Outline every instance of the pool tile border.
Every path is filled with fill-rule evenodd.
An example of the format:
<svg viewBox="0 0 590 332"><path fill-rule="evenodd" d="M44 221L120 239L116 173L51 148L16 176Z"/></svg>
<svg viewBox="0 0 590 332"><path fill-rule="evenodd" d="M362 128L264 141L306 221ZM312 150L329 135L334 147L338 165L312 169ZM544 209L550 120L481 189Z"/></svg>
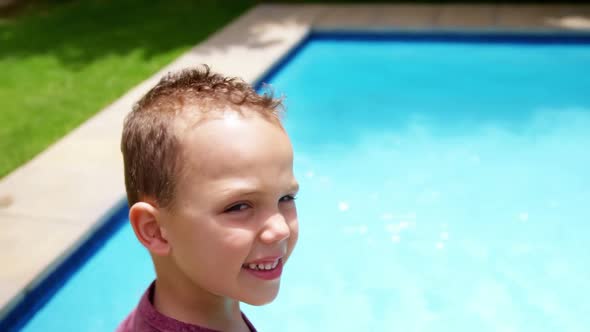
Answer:
<svg viewBox="0 0 590 332"><path fill-rule="evenodd" d="M68 256L83 244L97 228L104 224L110 215L121 208L125 196L119 142L123 118L137 100L167 72L207 62L216 71L229 75L239 76L252 83L256 83L270 71L314 30L323 31L369 30L422 31L450 31L467 28L479 31L562 31L590 31L590 5L520 6L516 5L274 5L266 4L253 8L222 29L134 88L29 162L0 180L0 240L5 245L0 254L0 321Z"/></svg>

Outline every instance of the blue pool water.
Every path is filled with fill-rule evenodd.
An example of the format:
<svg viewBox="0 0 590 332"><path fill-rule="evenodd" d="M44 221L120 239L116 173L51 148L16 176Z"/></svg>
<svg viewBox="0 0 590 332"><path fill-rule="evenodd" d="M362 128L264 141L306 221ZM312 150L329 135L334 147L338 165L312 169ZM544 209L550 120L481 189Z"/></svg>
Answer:
<svg viewBox="0 0 590 332"><path fill-rule="evenodd" d="M302 188L298 199L301 239L283 277L281 293L273 304L258 308L247 306L243 309L261 331L581 331L587 331L590 324L590 247L587 240L590 226L590 43L557 44L504 42L417 41L389 39L333 38L313 38L270 78L274 90L287 96L286 126L293 140L296 154L296 173ZM136 241L129 226L125 224L104 245L25 326L24 331L105 331L113 329L135 304L154 275L149 258Z"/></svg>

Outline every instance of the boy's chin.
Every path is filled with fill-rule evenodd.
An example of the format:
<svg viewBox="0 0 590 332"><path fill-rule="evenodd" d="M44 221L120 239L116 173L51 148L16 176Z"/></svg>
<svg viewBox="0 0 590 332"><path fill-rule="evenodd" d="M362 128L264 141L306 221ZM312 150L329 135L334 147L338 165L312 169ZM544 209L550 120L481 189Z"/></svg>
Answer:
<svg viewBox="0 0 590 332"><path fill-rule="evenodd" d="M270 303L277 297L278 293L278 288L277 290L269 294L252 294L246 298L242 299L241 302L243 302L253 306L260 306L265 305Z"/></svg>

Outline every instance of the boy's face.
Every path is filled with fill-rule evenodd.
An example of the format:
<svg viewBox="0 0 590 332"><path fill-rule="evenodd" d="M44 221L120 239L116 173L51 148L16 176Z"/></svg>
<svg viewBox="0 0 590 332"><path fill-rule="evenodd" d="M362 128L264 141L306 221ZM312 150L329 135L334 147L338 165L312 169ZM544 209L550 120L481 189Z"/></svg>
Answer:
<svg viewBox="0 0 590 332"><path fill-rule="evenodd" d="M194 286L214 295L231 298L255 305L265 304L273 300L278 294L281 266L286 262L294 247L298 237L298 225L296 209L293 199L299 187L293 174L293 154L290 142L285 132L277 125L248 110L242 116L234 112L221 114L206 120L185 132L182 142L183 157L173 210L161 214L161 223L171 248L170 256L180 273ZM277 267L269 271L256 271L250 268L256 263L256 270L261 264L269 268L278 263Z"/></svg>

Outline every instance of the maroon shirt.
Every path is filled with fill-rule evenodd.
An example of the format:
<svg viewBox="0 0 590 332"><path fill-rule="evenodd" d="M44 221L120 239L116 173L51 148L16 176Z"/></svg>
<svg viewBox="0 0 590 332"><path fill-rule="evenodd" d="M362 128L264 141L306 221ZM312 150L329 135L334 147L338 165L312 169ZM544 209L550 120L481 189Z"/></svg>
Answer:
<svg viewBox="0 0 590 332"><path fill-rule="evenodd" d="M178 331L187 332L221 332L215 330L187 323L182 322L159 313L152 304L155 282L153 282L143 295L138 305L122 323L115 332L174 332ZM242 317L249 328L251 332L256 332L255 328L242 312Z"/></svg>

